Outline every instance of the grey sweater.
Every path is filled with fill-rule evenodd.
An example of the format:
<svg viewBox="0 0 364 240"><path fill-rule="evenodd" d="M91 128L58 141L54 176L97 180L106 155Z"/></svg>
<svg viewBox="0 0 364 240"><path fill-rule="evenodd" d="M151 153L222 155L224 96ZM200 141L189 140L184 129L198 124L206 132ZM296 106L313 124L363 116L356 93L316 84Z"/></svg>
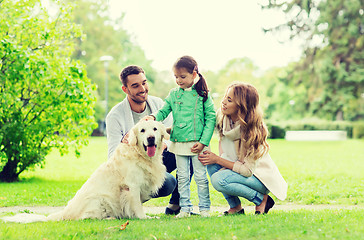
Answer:
<svg viewBox="0 0 364 240"><path fill-rule="evenodd" d="M125 99L121 102L116 105L111 109L106 118L106 129L108 148L108 158L110 158L117 147L120 143L125 134L134 126L134 122L131 109L130 104L126 96ZM164 104L163 100L157 97L152 96L148 96L147 103L151 109L152 113L158 111ZM170 127L172 124L172 117L170 114L163 122L166 127Z"/></svg>

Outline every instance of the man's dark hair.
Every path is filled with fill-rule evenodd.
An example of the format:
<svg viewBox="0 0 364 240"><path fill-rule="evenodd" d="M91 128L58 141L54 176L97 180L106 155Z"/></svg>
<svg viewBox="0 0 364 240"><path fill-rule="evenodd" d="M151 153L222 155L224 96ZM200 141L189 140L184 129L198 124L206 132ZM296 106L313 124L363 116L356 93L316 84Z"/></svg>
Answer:
<svg viewBox="0 0 364 240"><path fill-rule="evenodd" d="M136 74L137 75L141 73L145 73L143 69L140 67L135 65L131 65L126 67L121 71L120 75L120 79L123 85L123 86L127 87L127 77L130 75Z"/></svg>

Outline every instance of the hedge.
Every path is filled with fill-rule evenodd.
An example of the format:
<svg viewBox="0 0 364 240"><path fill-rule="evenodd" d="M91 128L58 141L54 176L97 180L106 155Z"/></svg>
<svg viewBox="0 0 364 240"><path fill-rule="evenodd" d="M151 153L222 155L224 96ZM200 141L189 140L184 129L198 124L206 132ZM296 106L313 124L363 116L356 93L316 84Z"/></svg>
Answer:
<svg viewBox="0 0 364 240"><path fill-rule="evenodd" d="M273 139L280 138L284 138L286 131L293 130L343 130L347 132L348 138L364 138L364 121L357 122L339 121L329 121L319 120L309 121L305 120L295 121L273 121L267 120L266 122L269 132L269 138Z"/></svg>

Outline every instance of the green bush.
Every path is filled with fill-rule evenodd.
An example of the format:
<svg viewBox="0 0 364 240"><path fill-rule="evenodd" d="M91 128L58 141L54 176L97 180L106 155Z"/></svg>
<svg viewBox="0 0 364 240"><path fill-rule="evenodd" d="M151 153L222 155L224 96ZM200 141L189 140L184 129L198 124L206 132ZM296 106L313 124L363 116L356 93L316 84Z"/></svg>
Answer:
<svg viewBox="0 0 364 240"><path fill-rule="evenodd" d="M286 130L277 123L274 123L266 122L269 133L269 136L267 136L271 139L275 139L284 138Z"/></svg>
<svg viewBox="0 0 364 240"><path fill-rule="evenodd" d="M270 121L266 121L269 132L269 138L274 139L281 138L285 138L285 131L300 130L342 130L347 132L347 138L364 138L364 122L359 122L337 121L313 120L288 121L283 121L279 122L275 121Z"/></svg>
<svg viewBox="0 0 364 240"><path fill-rule="evenodd" d="M364 122L356 122L354 123L353 124L352 133L352 137L355 138L364 138Z"/></svg>

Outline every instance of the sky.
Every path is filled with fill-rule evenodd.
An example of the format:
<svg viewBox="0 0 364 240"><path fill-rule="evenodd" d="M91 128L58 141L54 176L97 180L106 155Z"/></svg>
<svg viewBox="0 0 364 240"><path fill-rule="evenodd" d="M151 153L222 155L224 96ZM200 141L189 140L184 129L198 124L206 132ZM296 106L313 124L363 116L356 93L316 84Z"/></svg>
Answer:
<svg viewBox="0 0 364 240"><path fill-rule="evenodd" d="M115 17L125 12L123 27L131 34L133 40L144 50L147 58L153 61L152 66L158 70L170 70L176 59L184 55L189 55L195 58L198 63L200 70L205 71L209 70L217 72L231 59L247 57L263 71L276 66L284 66L288 63L299 59L301 52L299 41L279 43L285 37L271 34L264 34L261 28L273 26L284 21L284 15L280 13L261 9L257 1L239 0L185 0L181 1L171 0L109 0L110 7L110 15Z"/></svg>

